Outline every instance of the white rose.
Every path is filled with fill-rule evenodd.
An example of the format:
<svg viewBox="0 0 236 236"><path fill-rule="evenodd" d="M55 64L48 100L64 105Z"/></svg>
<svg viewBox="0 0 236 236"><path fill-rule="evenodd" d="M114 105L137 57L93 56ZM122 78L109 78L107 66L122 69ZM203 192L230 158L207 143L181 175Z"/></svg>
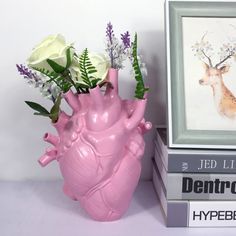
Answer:
<svg viewBox="0 0 236 236"><path fill-rule="evenodd" d="M109 67L110 69L110 64L108 59L102 54L98 53L90 52L89 51L88 56L93 66L96 68L97 72L93 73L93 77L101 79L102 80L97 83L101 83L104 79L105 81L108 71ZM83 83L82 79L81 78L81 73L79 67L79 59L77 60L73 60L72 64L71 65L70 70L73 80L78 81L81 83Z"/></svg>
<svg viewBox="0 0 236 236"><path fill-rule="evenodd" d="M110 69L110 64L108 59L102 54L94 53L89 53L88 55L92 64L96 68L97 72L93 74L94 77L102 79L101 80L101 81L105 80L108 72L109 67Z"/></svg>
<svg viewBox="0 0 236 236"><path fill-rule="evenodd" d="M71 61L74 55L74 49L70 47L72 46L67 44L66 44L65 40L63 36L59 34L55 35L51 35L49 36L45 39L33 49L32 53L28 59L28 66L32 68L36 68L49 70L50 72L55 70L51 67L47 60L49 59L51 60L63 68L67 67L67 52L68 48L70 48L70 52L69 57Z"/></svg>

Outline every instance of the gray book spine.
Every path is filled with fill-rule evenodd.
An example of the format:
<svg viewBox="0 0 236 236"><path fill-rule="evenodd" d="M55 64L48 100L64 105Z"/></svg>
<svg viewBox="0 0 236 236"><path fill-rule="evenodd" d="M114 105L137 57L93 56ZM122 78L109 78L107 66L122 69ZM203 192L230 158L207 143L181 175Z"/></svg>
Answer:
<svg viewBox="0 0 236 236"><path fill-rule="evenodd" d="M198 173L196 172L203 173L236 173L236 155L232 155L210 154L212 153L207 154L199 153L201 154L194 153L196 154L185 154L169 153L168 156L168 172L182 172L191 173L193 172Z"/></svg>
<svg viewBox="0 0 236 236"><path fill-rule="evenodd" d="M166 200L166 190L156 166L154 162L153 169L153 184L163 209L165 220L166 218L166 225L169 227L236 227L236 201L194 201L180 200L182 201L174 200Z"/></svg>
<svg viewBox="0 0 236 236"><path fill-rule="evenodd" d="M168 173L165 168L161 158L156 158L154 163L157 168L166 189L166 198L170 200L236 200L236 174L216 174L194 173Z"/></svg>
<svg viewBox="0 0 236 236"><path fill-rule="evenodd" d="M236 200L236 175L224 174L195 174L167 173L166 186L167 193L166 195L167 199L174 200Z"/></svg>
<svg viewBox="0 0 236 236"><path fill-rule="evenodd" d="M166 135L165 129L157 129L156 152L158 152L162 160L165 167L168 172L172 172L199 173L236 173L236 151L226 150L201 150L171 149L167 147L166 143L166 139L165 135Z"/></svg>

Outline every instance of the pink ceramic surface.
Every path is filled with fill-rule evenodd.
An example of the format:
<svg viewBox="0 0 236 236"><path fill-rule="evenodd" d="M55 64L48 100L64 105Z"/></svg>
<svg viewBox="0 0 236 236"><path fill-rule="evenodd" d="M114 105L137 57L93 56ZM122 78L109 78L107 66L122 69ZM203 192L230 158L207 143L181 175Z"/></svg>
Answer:
<svg viewBox="0 0 236 236"><path fill-rule="evenodd" d="M151 122L145 122L143 117L147 100L122 100L118 94L117 70L111 69L108 75L109 80L112 84L114 88L108 87L104 94L101 92L99 87L90 90L90 94L81 94L77 96L70 91L63 96L73 110L73 114L69 116L62 111L58 120L54 125L58 133L57 137L46 132L44 140L52 144L54 147L48 149L44 155L38 160L43 167L53 160L57 160L64 178L64 193L74 200L78 200L82 206L93 219L101 221L109 221L118 219L124 214L128 207L134 191L136 187L140 176L141 168L140 160L143 154L145 145L143 138L143 134L151 128Z"/></svg>

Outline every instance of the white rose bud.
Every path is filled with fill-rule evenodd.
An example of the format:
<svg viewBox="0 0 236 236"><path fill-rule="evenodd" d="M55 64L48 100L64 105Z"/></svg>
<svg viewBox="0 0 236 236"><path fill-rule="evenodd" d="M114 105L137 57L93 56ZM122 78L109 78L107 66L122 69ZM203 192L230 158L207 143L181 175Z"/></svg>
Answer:
<svg viewBox="0 0 236 236"><path fill-rule="evenodd" d="M52 65L50 65L50 60L57 64L61 69L66 68L68 62L68 58L71 61L74 55L74 50L71 46L71 45L66 44L65 40L63 36L59 34L56 35L50 35L34 48L30 56L27 61L28 61L28 66L32 68L45 69L51 72L55 71L55 67L53 71ZM67 53L69 48L70 48L68 56Z"/></svg>
<svg viewBox="0 0 236 236"><path fill-rule="evenodd" d="M109 67L110 69L110 64L108 59L102 54L96 53L90 52L92 53L88 53L88 55L92 64L96 68L97 72L93 74L94 77L102 79L101 80L101 81L105 80L108 72Z"/></svg>

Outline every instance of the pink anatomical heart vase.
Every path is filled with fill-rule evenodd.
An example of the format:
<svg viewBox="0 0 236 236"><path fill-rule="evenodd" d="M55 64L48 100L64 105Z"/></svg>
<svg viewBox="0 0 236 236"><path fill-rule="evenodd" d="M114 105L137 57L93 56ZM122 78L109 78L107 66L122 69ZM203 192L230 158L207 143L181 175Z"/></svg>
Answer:
<svg viewBox="0 0 236 236"><path fill-rule="evenodd" d="M107 86L106 92L102 92L98 86L90 90L88 94L82 94L76 95L70 90L63 96L73 111L71 117L61 111L57 122L53 124L59 134L56 136L46 133L43 139L54 146L48 149L44 155L39 159L39 163L43 166L54 160L58 161L62 175L64 179L64 185L63 189L64 193L72 199L80 202L81 206L93 219L101 221L110 221L119 219L126 212L139 179L141 170L141 158L144 152L145 145L143 135L147 130L151 129L151 123L144 120L144 115L147 99L123 100L118 96L118 71L114 69L110 69L108 75L108 79L112 86Z"/></svg>

